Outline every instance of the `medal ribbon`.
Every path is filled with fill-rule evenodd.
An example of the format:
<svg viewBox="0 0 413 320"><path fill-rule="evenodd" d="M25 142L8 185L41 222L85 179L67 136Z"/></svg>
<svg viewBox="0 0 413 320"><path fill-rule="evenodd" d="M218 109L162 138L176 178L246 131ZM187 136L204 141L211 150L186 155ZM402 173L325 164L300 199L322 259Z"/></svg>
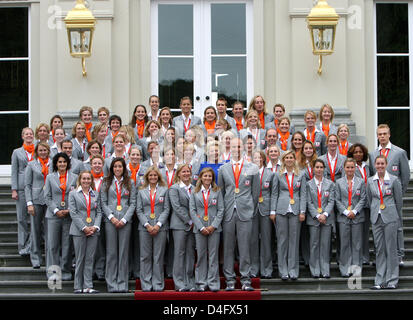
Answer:
<svg viewBox="0 0 413 320"><path fill-rule="evenodd" d="M172 186L174 178L175 173L175 169L174 168L171 179L169 179L169 175L168 170L164 170L166 171L167 179L168 189Z"/></svg>
<svg viewBox="0 0 413 320"><path fill-rule="evenodd" d="M67 187L66 182L67 184L67 170L64 176L59 176L60 186L59 186L62 192L62 202L66 201L65 200L65 195Z"/></svg>
<svg viewBox="0 0 413 320"><path fill-rule="evenodd" d="M264 167L261 174L260 183L260 192L259 197L262 198L262 182L265 169Z"/></svg>
<svg viewBox="0 0 413 320"><path fill-rule="evenodd" d="M364 178L365 184L367 184L367 176L366 167L362 168L364 169L364 175L363 177L363 173L360 167L360 166L357 165L358 170L359 170L362 177Z"/></svg>
<svg viewBox="0 0 413 320"><path fill-rule="evenodd" d="M291 184L290 186L288 175L288 173L285 174L288 187L290 195L290 199L293 199L293 190L294 176L294 172L292 175L292 179Z"/></svg>
<svg viewBox="0 0 413 320"><path fill-rule="evenodd" d="M352 203L352 182L351 180L348 184L348 207L351 207Z"/></svg>
<svg viewBox="0 0 413 320"><path fill-rule="evenodd" d="M380 195L380 205L383 205L384 201L383 200L383 195L382 190L380 185L380 181L379 179L377 180L378 186L378 187Z"/></svg>
<svg viewBox="0 0 413 320"><path fill-rule="evenodd" d="M188 125L185 124L185 119L184 122L184 128L185 134L188 129L189 129L191 122L191 118L189 118Z"/></svg>
<svg viewBox="0 0 413 320"><path fill-rule="evenodd" d="M116 181L115 180L115 184L117 196L117 204L118 206L121 205L121 190L118 189L118 185Z"/></svg>
<svg viewBox="0 0 413 320"><path fill-rule="evenodd" d="M156 193L156 189L153 195L153 196L152 198L151 191L149 192L150 197L151 213L152 214L154 214L155 203Z"/></svg>
<svg viewBox="0 0 413 320"><path fill-rule="evenodd" d="M84 193L82 192L86 202L87 206L87 218L90 218L91 210L91 196L89 191L88 198L89 198L88 201Z"/></svg>
<svg viewBox="0 0 413 320"><path fill-rule="evenodd" d="M338 160L338 155L336 155L336 158L334 166L334 170L332 170L329 156L327 153L327 158L330 171L331 179L334 183L335 181L335 173Z"/></svg>
<svg viewBox="0 0 413 320"><path fill-rule="evenodd" d="M322 208L322 196L321 187L322 189L321 182L318 187L317 185L317 194L318 204L318 208Z"/></svg>
<svg viewBox="0 0 413 320"><path fill-rule="evenodd" d="M208 203L210 194L210 190L208 190L207 197L206 199L205 197L205 193L204 191L202 192L204 204L204 216L207 217L208 215Z"/></svg>
<svg viewBox="0 0 413 320"><path fill-rule="evenodd" d="M387 159L390 149L386 148L387 149L381 149L380 154L385 156Z"/></svg>
<svg viewBox="0 0 413 320"><path fill-rule="evenodd" d="M310 133L308 128L306 129L307 131L307 140L309 140L314 143L315 139L315 127L312 132L313 133Z"/></svg>
<svg viewBox="0 0 413 320"><path fill-rule="evenodd" d="M238 171L238 162L236 165L237 172L234 171L234 166L232 166L232 170L234 175L235 181L235 186L238 190L239 188L239 182L240 174L242 170L244 162L244 161L243 159L241 166L241 167Z"/></svg>
<svg viewBox="0 0 413 320"><path fill-rule="evenodd" d="M313 170L310 165L307 165L307 170L309 174L310 180L313 178Z"/></svg>

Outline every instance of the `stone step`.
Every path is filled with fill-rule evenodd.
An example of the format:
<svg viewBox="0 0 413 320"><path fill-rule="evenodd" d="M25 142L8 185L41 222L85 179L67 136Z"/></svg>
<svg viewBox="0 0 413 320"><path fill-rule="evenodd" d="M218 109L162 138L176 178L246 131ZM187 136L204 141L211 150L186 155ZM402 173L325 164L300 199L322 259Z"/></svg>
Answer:
<svg viewBox="0 0 413 320"><path fill-rule="evenodd" d="M6 192L8 191L1 191L0 189L0 199L1 201L6 200L11 200L12 193L10 192L12 191Z"/></svg>
<svg viewBox="0 0 413 320"><path fill-rule="evenodd" d="M5 211L0 211L0 221L4 221L2 222L9 221L16 221L17 217L16 210L14 209L15 210Z"/></svg>
<svg viewBox="0 0 413 320"><path fill-rule="evenodd" d="M16 201L11 199L7 199L9 200L2 200L0 203L0 214L3 211L7 211L16 210Z"/></svg>
<svg viewBox="0 0 413 320"><path fill-rule="evenodd" d="M0 257L0 267L30 267L31 265L30 257L28 256L21 256L18 254L1 254ZM44 254L43 257L44 259Z"/></svg>
<svg viewBox="0 0 413 320"><path fill-rule="evenodd" d="M0 267L0 281L46 281L46 270L44 266L39 269L34 269L30 266L31 267Z"/></svg>
<svg viewBox="0 0 413 320"><path fill-rule="evenodd" d="M0 232L16 232L17 234L17 221L0 221Z"/></svg>
<svg viewBox="0 0 413 320"><path fill-rule="evenodd" d="M13 242L13 243L17 242L17 233L15 232L0 232L0 243L8 243Z"/></svg>
<svg viewBox="0 0 413 320"><path fill-rule="evenodd" d="M104 300L134 300L134 293L110 293L88 294L60 293L57 290L54 294L51 290L50 292L40 293L0 293L0 300L66 300Z"/></svg>
<svg viewBox="0 0 413 320"><path fill-rule="evenodd" d="M18 251L18 244L17 242L13 243L14 242L6 243L2 243L4 242L0 243L0 255L3 254L16 254Z"/></svg>

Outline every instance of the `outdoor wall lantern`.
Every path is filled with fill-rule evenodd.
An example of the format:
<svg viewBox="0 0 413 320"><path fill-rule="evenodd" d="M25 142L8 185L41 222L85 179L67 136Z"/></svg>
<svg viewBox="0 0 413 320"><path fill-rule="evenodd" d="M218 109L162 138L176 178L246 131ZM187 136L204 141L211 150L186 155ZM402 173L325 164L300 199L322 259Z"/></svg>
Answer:
<svg viewBox="0 0 413 320"><path fill-rule="evenodd" d="M334 51L335 35L339 17L334 8L330 7L326 0L318 0L317 4L312 9L307 18L308 27L310 32L313 50L313 54L319 56L319 63L318 74L321 75L322 71L322 57L325 55L331 55Z"/></svg>
<svg viewBox="0 0 413 320"><path fill-rule="evenodd" d="M92 13L85 5L84 0L76 0L76 6L69 12L64 20L67 28L70 53L72 57L78 58L82 58L82 73L85 78L87 76L85 58L91 56L92 41L96 20Z"/></svg>

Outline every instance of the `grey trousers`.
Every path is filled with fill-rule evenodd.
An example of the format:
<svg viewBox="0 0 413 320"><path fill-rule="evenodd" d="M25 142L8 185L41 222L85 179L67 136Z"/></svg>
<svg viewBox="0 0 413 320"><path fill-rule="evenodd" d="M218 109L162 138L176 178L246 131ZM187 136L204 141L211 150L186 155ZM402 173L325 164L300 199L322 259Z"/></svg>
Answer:
<svg viewBox="0 0 413 320"><path fill-rule="evenodd" d="M222 223L223 231L223 248L224 258L223 269L225 278L227 283L235 284L236 276L234 269L235 249L236 244L238 245L239 259L239 268L241 276L241 284L250 285L251 282L250 277L251 262L250 261L250 239L252 227L252 220L246 221L241 221L238 216L235 208L233 215L230 221L225 221Z"/></svg>
<svg viewBox="0 0 413 320"><path fill-rule="evenodd" d="M287 213L286 215L277 214L276 219L277 248L278 252L278 266L280 277L286 276L298 278L299 274L299 242L301 222L299 220L299 215L295 215L291 213Z"/></svg>
<svg viewBox="0 0 413 320"><path fill-rule="evenodd" d="M385 286L398 284L399 276L399 262L397 252L397 237L398 221L386 224L385 224L382 219L380 214L376 223L372 225L373 235L376 252L376 270L375 285L380 285Z"/></svg>
<svg viewBox="0 0 413 320"><path fill-rule="evenodd" d="M24 190L18 190L18 199L16 202L16 208L18 228L18 248L19 254L29 254L31 245L30 242L30 227L29 225L30 217L27 211L27 205Z"/></svg>
<svg viewBox="0 0 413 320"><path fill-rule="evenodd" d="M164 258L166 245L167 231L160 231L154 238L145 230L139 232L140 248L140 277L141 287L143 291L164 291Z"/></svg>
<svg viewBox="0 0 413 320"><path fill-rule="evenodd" d="M30 215L31 225L31 242L30 257L32 266L39 266L44 264L42 253L41 244L44 238L45 244L45 248L47 247L47 224L45 220L45 216L47 209L47 205L34 205L35 217ZM45 249L45 254L47 255L47 249Z"/></svg>
<svg viewBox="0 0 413 320"><path fill-rule="evenodd" d="M269 217L270 216L262 216L258 213L254 218L252 223L251 244L250 252L251 260L251 275L256 275L260 274L261 276L270 277L272 276L273 269L272 258L272 250L271 234L273 230L273 224Z"/></svg>
<svg viewBox="0 0 413 320"><path fill-rule="evenodd" d="M108 292L123 292L128 291L129 267L129 253L130 237L132 225L131 223L127 223L122 229L116 229L114 225L109 221L105 221L106 243L106 261L105 280L106 278Z"/></svg>
<svg viewBox="0 0 413 320"><path fill-rule="evenodd" d="M194 269L195 267L195 236L192 230L188 231L182 230L172 230L173 232L174 249L173 268L173 278L176 290L183 289L190 289L195 287Z"/></svg>
<svg viewBox="0 0 413 320"><path fill-rule="evenodd" d="M165 266L165 271L168 278L173 277L174 254L174 244L173 233L171 229L168 230L167 236L165 252L165 256L164 260Z"/></svg>
<svg viewBox="0 0 413 320"><path fill-rule="evenodd" d="M370 240L369 242L370 234L370 227L371 223L370 218L370 209L368 208L364 208L365 217L365 221L363 222L362 241L362 257L363 255L362 262L367 264L370 260Z"/></svg>
<svg viewBox="0 0 413 320"><path fill-rule="evenodd" d="M340 262L339 269L342 276L349 275L349 273L352 273L350 268L353 264L362 268L362 241L363 223L354 224L350 224L338 223L340 231Z"/></svg>
<svg viewBox="0 0 413 320"><path fill-rule="evenodd" d="M47 222L47 229L48 233L47 238L47 250L48 252L46 265L48 270L48 266L56 265L61 267L62 273L62 279L65 280L71 279L72 259L73 254L71 237L69 233L71 223L71 219L66 217L67 218L46 218Z"/></svg>
<svg viewBox="0 0 413 320"><path fill-rule="evenodd" d="M105 223L101 223L99 235L96 249L94 267L94 272L98 278L105 278L106 258L106 240Z"/></svg>
<svg viewBox="0 0 413 320"><path fill-rule="evenodd" d="M316 226L308 225L309 229L310 239L310 250L309 265L312 276L330 276L330 260L331 238L332 229L331 225L324 225Z"/></svg>
<svg viewBox="0 0 413 320"><path fill-rule="evenodd" d="M215 232L211 235L205 236L200 233L196 233L195 236L197 252L197 262L195 270L195 278L196 284L198 288L204 288L208 286L210 290L220 290L219 266L218 261L219 256L219 252L220 232Z"/></svg>
<svg viewBox="0 0 413 320"><path fill-rule="evenodd" d="M93 264L97 245L99 236L97 233L92 236L87 237L85 236L73 236L74 249L76 258L76 264L74 282L74 290L81 289L93 288L93 283L92 279L93 275Z"/></svg>
<svg viewBox="0 0 413 320"><path fill-rule="evenodd" d="M401 220L397 230L397 253L399 262L401 262L403 259L405 255L404 237L403 230L403 220ZM403 212L401 212L401 216L403 217Z"/></svg>

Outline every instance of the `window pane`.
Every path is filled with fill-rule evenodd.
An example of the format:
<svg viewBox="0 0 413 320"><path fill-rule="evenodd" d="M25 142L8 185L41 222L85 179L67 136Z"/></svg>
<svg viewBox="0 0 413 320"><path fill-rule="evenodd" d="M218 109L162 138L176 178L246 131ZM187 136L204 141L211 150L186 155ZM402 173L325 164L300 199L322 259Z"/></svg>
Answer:
<svg viewBox="0 0 413 320"><path fill-rule="evenodd" d="M179 107L180 99L185 96L189 96L193 100L193 58L159 58L159 96L163 106L167 106L172 108Z"/></svg>
<svg viewBox="0 0 413 320"><path fill-rule="evenodd" d="M409 114L409 110L378 110L378 124L388 124L391 130L391 137L390 139L392 143L405 150L410 160L410 129Z"/></svg>
<svg viewBox="0 0 413 320"><path fill-rule="evenodd" d="M245 4L211 4L211 38L212 46L211 50L212 54L246 54L246 8Z"/></svg>
<svg viewBox="0 0 413 320"><path fill-rule="evenodd" d="M24 111L28 110L28 61L0 61L0 111Z"/></svg>
<svg viewBox="0 0 413 320"><path fill-rule="evenodd" d="M408 34L408 3L400 4L382 4L378 3L376 6L376 20L377 28L376 26L377 40L377 53L409 53Z"/></svg>
<svg viewBox="0 0 413 320"><path fill-rule="evenodd" d="M158 33L159 31L158 40L158 47L159 55L193 55L193 5L158 5Z"/></svg>
<svg viewBox="0 0 413 320"><path fill-rule="evenodd" d="M212 91L217 92L219 97L224 96L228 100L228 104L230 105L237 100L239 100L246 104L246 98L247 94L246 87L246 57L214 57L212 60Z"/></svg>
<svg viewBox="0 0 413 320"><path fill-rule="evenodd" d="M28 57L28 8L0 8L0 58L11 57Z"/></svg>
<svg viewBox="0 0 413 320"><path fill-rule="evenodd" d="M3 138L1 146L2 148L0 154L0 165L6 165L11 164L11 157L13 150L21 146L22 145L21 132L23 128L28 126L28 114L14 114L12 115L0 115L0 132L7 133L7 138Z"/></svg>
<svg viewBox="0 0 413 320"><path fill-rule="evenodd" d="M377 59L377 74L378 106L409 106L409 57L400 56L396 57L380 56Z"/></svg>

